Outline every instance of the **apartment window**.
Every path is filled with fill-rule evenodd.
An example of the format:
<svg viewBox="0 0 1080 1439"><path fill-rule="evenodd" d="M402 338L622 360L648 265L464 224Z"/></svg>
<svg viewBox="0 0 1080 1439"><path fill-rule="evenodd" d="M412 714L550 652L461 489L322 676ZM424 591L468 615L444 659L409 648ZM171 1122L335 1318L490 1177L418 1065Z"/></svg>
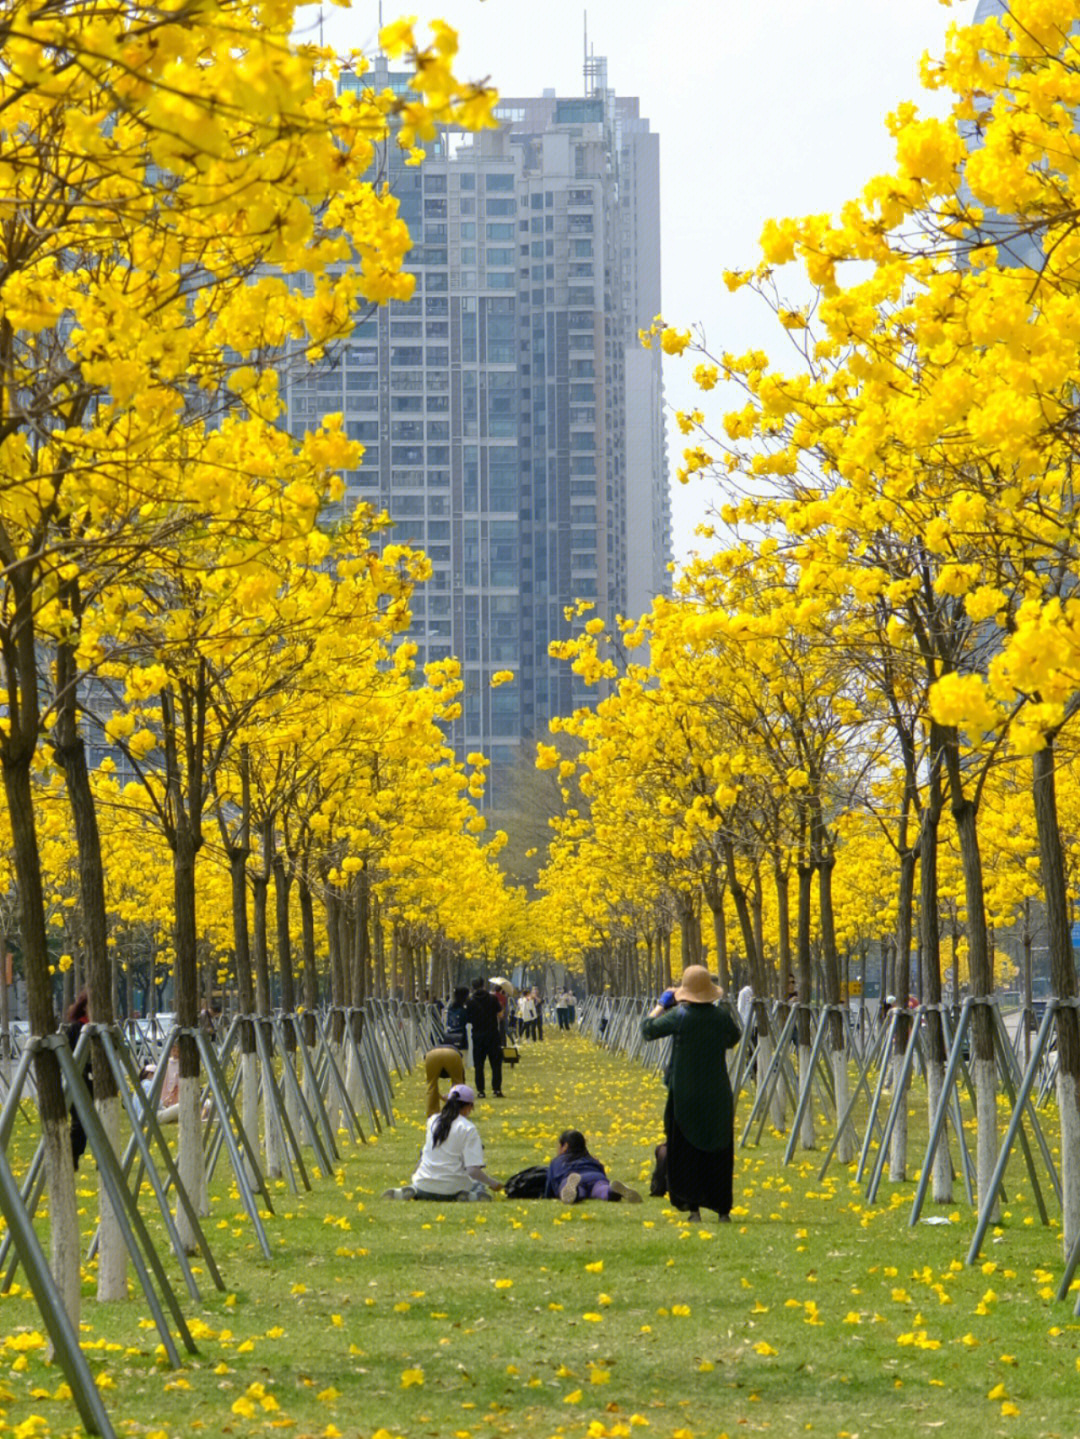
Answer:
<svg viewBox="0 0 1080 1439"><path fill-rule="evenodd" d="M488 198L485 202L485 214L489 216L511 216L515 215L516 204L513 198Z"/></svg>
<svg viewBox="0 0 1080 1439"><path fill-rule="evenodd" d="M511 588L516 586L520 578L518 523L512 520L494 520L490 522L489 561L490 584L497 587Z"/></svg>

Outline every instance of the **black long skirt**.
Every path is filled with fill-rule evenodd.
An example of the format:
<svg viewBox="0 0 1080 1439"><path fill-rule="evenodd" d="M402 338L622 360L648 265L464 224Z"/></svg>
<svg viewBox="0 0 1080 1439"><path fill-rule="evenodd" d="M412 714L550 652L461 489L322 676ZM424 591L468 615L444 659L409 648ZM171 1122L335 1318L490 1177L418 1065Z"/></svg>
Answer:
<svg viewBox="0 0 1080 1439"><path fill-rule="evenodd" d="M664 1118L667 1147L667 1172L668 1196L673 1207L680 1211L693 1212L708 1208L722 1215L729 1215L733 1202L733 1144L714 1151L699 1150L687 1140L675 1120L673 1103L670 1094Z"/></svg>

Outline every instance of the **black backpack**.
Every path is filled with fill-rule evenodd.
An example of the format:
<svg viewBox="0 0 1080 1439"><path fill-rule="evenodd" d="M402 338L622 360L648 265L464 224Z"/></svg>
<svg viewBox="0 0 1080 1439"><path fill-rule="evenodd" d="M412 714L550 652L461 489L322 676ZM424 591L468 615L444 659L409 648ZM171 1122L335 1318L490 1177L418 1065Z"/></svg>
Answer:
<svg viewBox="0 0 1080 1439"><path fill-rule="evenodd" d="M509 1177L505 1183L505 1196L510 1199L524 1199L543 1198L546 1187L548 1170L546 1164L527 1168Z"/></svg>

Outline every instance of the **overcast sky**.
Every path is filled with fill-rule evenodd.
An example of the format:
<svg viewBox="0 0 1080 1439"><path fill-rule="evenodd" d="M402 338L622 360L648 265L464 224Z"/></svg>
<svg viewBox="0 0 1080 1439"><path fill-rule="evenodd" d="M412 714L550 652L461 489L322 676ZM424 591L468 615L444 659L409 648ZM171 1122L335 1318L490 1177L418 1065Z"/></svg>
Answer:
<svg viewBox="0 0 1080 1439"><path fill-rule="evenodd" d="M712 348L781 350L770 314L746 295L729 297L720 277L724 269L752 266L763 220L835 209L873 174L891 167L892 149L883 118L903 99L934 107L934 98L919 91L918 66L924 50L939 54L948 24L972 19L975 0L958 0L948 9L938 0L589 0L587 7L575 0L435 0L432 9L384 0L384 20L403 14L436 15L456 27L461 39L460 74L490 80L503 94L582 93L585 13L591 50L607 58L609 84L617 93L640 96L642 112L660 134L664 315L680 328L699 320ZM350 11L326 9L326 42L371 51L378 32L379 6L371 0L355 0ZM676 558L693 548L693 527L704 516L712 489L700 479L673 494ZM668 361L667 390L672 403L687 407L694 399L682 382L680 361ZM684 442L676 430L669 438L673 470Z"/></svg>

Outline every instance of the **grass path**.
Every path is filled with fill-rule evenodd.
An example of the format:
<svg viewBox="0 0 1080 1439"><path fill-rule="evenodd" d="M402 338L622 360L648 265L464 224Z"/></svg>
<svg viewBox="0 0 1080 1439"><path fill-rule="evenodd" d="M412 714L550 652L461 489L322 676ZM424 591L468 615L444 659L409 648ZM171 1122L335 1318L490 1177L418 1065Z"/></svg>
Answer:
<svg viewBox="0 0 1080 1439"><path fill-rule="evenodd" d="M474 1205L394 1204L376 1196L411 1175L423 1133L423 1078L416 1072L398 1086L398 1125L364 1147L348 1148L338 1174L298 1197L280 1188L268 1227L276 1259L264 1262L223 1172L207 1228L230 1292L189 1304L201 1355L177 1374L165 1368L141 1304L97 1306L87 1274L83 1338L118 1432L172 1439L195 1434L494 1439L499 1435L681 1439L747 1434L856 1436L898 1434L1080 1436L1080 1322L1051 1298L1060 1270L1058 1234L1042 1229L1015 1173L1003 1228L988 1239L982 1266L962 1265L973 1221L958 1205L949 1224L907 1228L912 1184L885 1190L872 1210L848 1173L834 1166L820 1183L816 1154L783 1169L781 1141L768 1135L761 1149L736 1152L736 1223L690 1226L656 1199L639 1206L505 1201ZM557 1030L541 1044L523 1046L523 1063L505 1079L506 1097L476 1107L490 1171L500 1177L549 1157L562 1127L580 1126L611 1173L645 1189L664 1100L658 1079ZM0 1435L76 1433L58 1372L44 1362L33 1303L22 1292L0 1300ZM81 1177L88 1224L93 1205L90 1171Z"/></svg>

